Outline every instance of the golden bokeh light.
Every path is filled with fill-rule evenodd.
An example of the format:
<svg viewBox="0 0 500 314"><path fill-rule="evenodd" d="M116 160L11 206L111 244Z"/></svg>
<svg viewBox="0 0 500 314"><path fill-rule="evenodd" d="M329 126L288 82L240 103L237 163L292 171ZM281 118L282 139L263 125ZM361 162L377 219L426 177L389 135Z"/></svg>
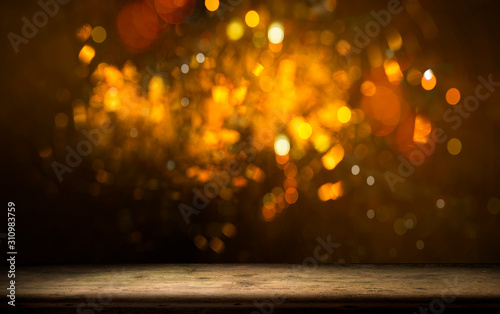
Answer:
<svg viewBox="0 0 500 314"><path fill-rule="evenodd" d="M459 90L455 88L450 88L446 93L446 102L447 100L448 104L453 105L457 104L460 100L461 95L460 94Z"/></svg>
<svg viewBox="0 0 500 314"><path fill-rule="evenodd" d="M272 24L271 24L268 30L268 38L271 43L275 44L279 44L283 41L284 37L284 32L283 27L280 23L276 22Z"/></svg>
<svg viewBox="0 0 500 314"><path fill-rule="evenodd" d="M409 71L406 77L407 81L412 85L416 86L421 84L422 77L422 73L420 71L413 69Z"/></svg>
<svg viewBox="0 0 500 314"><path fill-rule="evenodd" d="M321 185L319 189L318 190L318 198L322 201L324 202L330 200L335 200L342 196L343 192L342 184L340 180L339 182L333 183L328 183Z"/></svg>
<svg viewBox="0 0 500 314"><path fill-rule="evenodd" d="M243 24L240 19L235 18L228 25L226 31L227 35L231 40L236 41L240 39L241 39L244 34L245 30Z"/></svg>
<svg viewBox="0 0 500 314"><path fill-rule="evenodd" d="M367 96L371 96L375 95L376 91L376 87L374 83L370 81L364 81L361 85L360 90L363 95Z"/></svg>
<svg viewBox="0 0 500 314"><path fill-rule="evenodd" d="M390 82L394 84L399 84L403 77L400 67L397 61L391 60L386 60L384 63L384 69L387 77Z"/></svg>
<svg viewBox="0 0 500 314"><path fill-rule="evenodd" d="M447 143L447 148L448 152L452 155L457 155L461 152L462 148L462 144L460 140L456 138L451 138Z"/></svg>
<svg viewBox="0 0 500 314"><path fill-rule="evenodd" d="M106 30L102 27L100 26L96 26L92 31L92 37L93 41L97 43L101 43L105 41L107 34Z"/></svg>
<svg viewBox="0 0 500 314"><path fill-rule="evenodd" d="M310 124L306 122L302 122L299 127L298 130L298 134L300 138L305 140L309 139L312 133L312 128Z"/></svg>
<svg viewBox="0 0 500 314"><path fill-rule="evenodd" d="M433 89L436 85L437 82L436 77L432 71L430 70L426 70L428 71L425 71L421 79L421 84L424 89L429 91Z"/></svg>
<svg viewBox="0 0 500 314"><path fill-rule="evenodd" d="M214 252L218 253L222 253L223 249L224 251L225 246L224 242L218 237L212 237L209 242L209 246Z"/></svg>
<svg viewBox="0 0 500 314"><path fill-rule="evenodd" d="M325 169L329 170L333 170L340 162L344 157L344 149L342 145L341 144L337 144L329 150L326 154L325 153L321 159L321 160Z"/></svg>
<svg viewBox="0 0 500 314"><path fill-rule="evenodd" d="M430 140L429 139L431 131L431 123L429 119L422 115L417 115L415 119L415 124L413 137L413 141L416 143L422 143L420 144L426 143Z"/></svg>
<svg viewBox="0 0 500 314"><path fill-rule="evenodd" d="M58 127L61 128L65 128L68 124L69 120L68 116L64 113L59 113L55 116L54 120L54 124Z"/></svg>
<svg viewBox="0 0 500 314"><path fill-rule="evenodd" d="M231 238L235 237L237 233L237 229L235 225L231 223L228 222L223 225L222 230L223 234L229 238Z"/></svg>
<svg viewBox="0 0 500 314"><path fill-rule="evenodd" d="M212 12L216 11L219 7L220 3L219 4L219 0L205 0L205 6L207 9L208 10Z"/></svg>
<svg viewBox="0 0 500 314"><path fill-rule="evenodd" d="M206 238L205 237L201 235L197 235L193 240L197 248L201 250L206 250L208 246L208 242Z"/></svg>
<svg viewBox="0 0 500 314"><path fill-rule="evenodd" d="M90 64L95 55L95 49L88 45L85 45L80 51L79 56L79 60L84 63L86 64Z"/></svg>
<svg viewBox="0 0 500 314"><path fill-rule="evenodd" d="M196 4L196 0L154 0L154 6L157 13L164 21L170 24L180 24L186 21L193 13L195 9ZM142 2L149 6L148 1Z"/></svg>
<svg viewBox="0 0 500 314"><path fill-rule="evenodd" d="M77 28L76 35L77 39L78 39L83 42L85 41L91 36L92 32L92 28L90 25L86 24L84 25L78 29Z"/></svg>
<svg viewBox="0 0 500 314"><path fill-rule="evenodd" d="M288 155L288 154L290 150L290 143L287 137L283 135L279 135L276 139L274 144L274 148L275 152L278 156L283 156Z"/></svg>
<svg viewBox="0 0 500 314"><path fill-rule="evenodd" d="M256 11L252 10L251 10L247 12L245 16L245 21L248 26L252 28L256 27L259 23L260 19L259 15Z"/></svg>
<svg viewBox="0 0 500 314"><path fill-rule="evenodd" d="M290 187L286 189L285 194L285 199L288 204L293 204L297 202L298 198L298 193L295 187Z"/></svg>
<svg viewBox="0 0 500 314"><path fill-rule="evenodd" d="M351 110L346 106L342 106L337 112L337 119L342 123L348 123L351 119Z"/></svg>

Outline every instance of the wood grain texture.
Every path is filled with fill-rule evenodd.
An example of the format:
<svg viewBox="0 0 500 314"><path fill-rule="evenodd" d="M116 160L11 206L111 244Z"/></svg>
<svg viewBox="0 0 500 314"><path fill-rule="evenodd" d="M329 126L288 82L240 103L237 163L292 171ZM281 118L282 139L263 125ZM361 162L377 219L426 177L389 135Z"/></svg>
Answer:
<svg viewBox="0 0 500 314"><path fill-rule="evenodd" d="M500 266L495 265L321 265L317 268L288 265L245 264L241 265L170 264L166 265L69 266L33 267L19 268L17 276L17 301L16 312L33 310L38 313L100 313L152 313L156 312L215 313L225 312L244 313L324 312L352 313L357 312L375 313L418 312L419 307L435 306L437 312L441 303L445 306L447 313L451 311L469 313L472 308L481 309L481 313L498 313L500 306Z"/></svg>

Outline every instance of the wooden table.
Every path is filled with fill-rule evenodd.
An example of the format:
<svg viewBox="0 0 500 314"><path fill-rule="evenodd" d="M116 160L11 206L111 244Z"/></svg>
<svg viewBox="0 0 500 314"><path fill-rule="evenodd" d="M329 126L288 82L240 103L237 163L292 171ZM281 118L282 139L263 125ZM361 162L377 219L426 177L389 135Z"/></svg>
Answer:
<svg viewBox="0 0 500 314"><path fill-rule="evenodd" d="M284 264L273 265L265 264L168 264L152 265L80 266L21 267L17 271L15 313L159 313L328 313L500 313L500 265L425 265L421 264L399 265L324 264L317 267L309 267Z"/></svg>

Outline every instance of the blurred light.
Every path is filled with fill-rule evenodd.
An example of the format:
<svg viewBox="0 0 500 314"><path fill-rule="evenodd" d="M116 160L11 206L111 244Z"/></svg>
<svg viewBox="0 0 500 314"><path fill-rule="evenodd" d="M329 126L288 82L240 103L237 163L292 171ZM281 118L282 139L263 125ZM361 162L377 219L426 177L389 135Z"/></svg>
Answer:
<svg viewBox="0 0 500 314"><path fill-rule="evenodd" d="M384 69L387 77L390 82L394 84L398 84L402 79L403 75L400 69L398 62L391 60L386 60L384 63Z"/></svg>
<svg viewBox="0 0 500 314"><path fill-rule="evenodd" d="M330 138L325 134L320 133L320 134L315 135L313 138L313 143L314 147L318 152L322 153L326 151L327 151L330 146Z"/></svg>
<svg viewBox="0 0 500 314"><path fill-rule="evenodd" d="M343 158L344 156L344 149L341 144L337 144L329 150L321 159L324 167L328 170L333 170Z"/></svg>
<svg viewBox="0 0 500 314"><path fill-rule="evenodd" d="M429 69L425 71L423 75L424 79L427 80L431 80L434 75L432 70Z"/></svg>
<svg viewBox="0 0 500 314"><path fill-rule="evenodd" d="M260 31L256 31L258 32L255 32L252 38L252 42L255 47L260 48L264 47L267 44L266 37L265 33Z"/></svg>
<svg viewBox="0 0 500 314"><path fill-rule="evenodd" d="M95 43L101 43L105 41L107 35L106 31L103 27L99 26L96 26L92 31L92 37Z"/></svg>
<svg viewBox="0 0 500 314"><path fill-rule="evenodd" d="M202 63L205 61L205 57L203 53L198 53L196 56L196 58L197 62L201 64Z"/></svg>
<svg viewBox="0 0 500 314"><path fill-rule="evenodd" d="M86 24L85 24L76 31L76 38L83 42L87 40L91 35L92 33L92 29L90 25Z"/></svg>
<svg viewBox="0 0 500 314"><path fill-rule="evenodd" d="M201 235L197 235L193 240L197 248L201 250L206 250L208 242L205 237L204 237Z"/></svg>
<svg viewBox="0 0 500 314"><path fill-rule="evenodd" d="M327 0L325 3L325 9L330 12L333 12L337 4L337 1L335 0Z"/></svg>
<svg viewBox="0 0 500 314"><path fill-rule="evenodd" d="M217 253L221 253L224 249L225 246L223 241L219 238L218 237L214 237L210 239L209 246L213 251Z"/></svg>
<svg viewBox="0 0 500 314"><path fill-rule="evenodd" d="M139 2L133 2L123 5L119 13L116 21L117 25L118 33L122 41L128 49L133 52L142 52L147 50L156 39L160 31L160 26L158 16L161 12L156 11L152 5L146 1Z"/></svg>
<svg viewBox="0 0 500 314"><path fill-rule="evenodd" d="M335 183L334 184L330 183L323 184L318 190L318 198L322 201L335 200L342 196L343 192L341 181L339 181Z"/></svg>
<svg viewBox="0 0 500 314"><path fill-rule="evenodd" d="M419 240L416 242L416 246L418 250L422 250L423 249L425 245L424 241L420 240Z"/></svg>
<svg viewBox="0 0 500 314"><path fill-rule="evenodd" d="M367 96L371 96L375 95L376 91L376 87L374 83L370 81L364 81L361 85L360 90L363 95Z"/></svg>
<svg viewBox="0 0 500 314"><path fill-rule="evenodd" d="M436 207L440 209L444 208L445 204L445 201L442 199L438 199L436 202Z"/></svg>
<svg viewBox="0 0 500 314"><path fill-rule="evenodd" d="M287 203L292 204L296 203L298 199L298 194L297 190L293 187L290 187L286 189L285 194L285 199Z"/></svg>
<svg viewBox="0 0 500 314"><path fill-rule="evenodd" d="M421 82L422 87L426 90L432 90L436 85L436 78L432 71L430 70L426 70L428 71L425 71L422 77Z"/></svg>
<svg viewBox="0 0 500 314"><path fill-rule="evenodd" d="M133 139L134 138L138 136L138 130L136 128L132 128L130 131L130 135Z"/></svg>
<svg viewBox="0 0 500 314"><path fill-rule="evenodd" d="M366 180L367 184L370 186L372 186L375 182L375 180L373 176L368 176Z"/></svg>
<svg viewBox="0 0 500 314"><path fill-rule="evenodd" d="M416 70L410 70L407 75L406 79L410 84L415 86L421 84L422 74L420 71Z"/></svg>
<svg viewBox="0 0 500 314"><path fill-rule="evenodd" d="M406 228L410 229L414 227L414 221L411 219L407 219L406 218L405 223Z"/></svg>
<svg viewBox="0 0 500 314"><path fill-rule="evenodd" d="M351 169L351 173L354 175L358 175L360 172L360 167L357 165L353 165Z"/></svg>
<svg viewBox="0 0 500 314"><path fill-rule="evenodd" d="M212 87L212 97L215 103L222 104L224 104L228 102L229 96L229 89L225 86L216 86Z"/></svg>
<svg viewBox="0 0 500 314"><path fill-rule="evenodd" d="M285 176L289 178L294 178L297 174L297 167L294 162L290 162L288 163L287 163L284 169Z"/></svg>
<svg viewBox="0 0 500 314"><path fill-rule="evenodd" d="M118 91L117 91L116 87L111 87L108 92L109 92L109 95L113 97L117 96Z"/></svg>
<svg viewBox="0 0 500 314"><path fill-rule="evenodd" d="M225 223L222 228L222 230L223 234L229 238L230 238L234 237L237 233L237 229L235 225L231 223Z"/></svg>
<svg viewBox="0 0 500 314"><path fill-rule="evenodd" d="M181 106L183 107L187 107L189 104L189 99L185 97L184 96L181 100Z"/></svg>
<svg viewBox="0 0 500 314"><path fill-rule="evenodd" d="M375 216L375 211L373 209L369 209L367 212L367 216L369 219L373 219Z"/></svg>
<svg viewBox="0 0 500 314"><path fill-rule="evenodd" d="M65 128L68 124L69 120L68 116L64 113L60 112L62 113L59 113L55 116L54 121L55 125L60 128Z"/></svg>
<svg viewBox="0 0 500 314"><path fill-rule="evenodd" d="M242 23L241 20L236 18L231 21L227 27L226 31L227 35L231 40L235 41L240 39L244 35L244 31L245 31Z"/></svg>
<svg viewBox="0 0 500 314"><path fill-rule="evenodd" d="M425 117L421 115L417 115L415 119L415 124L413 137L413 141L416 143L421 143L423 144L428 142L429 140L430 134L432 129L430 120Z"/></svg>
<svg viewBox="0 0 500 314"><path fill-rule="evenodd" d="M189 65L185 64L184 63L181 67L181 72L185 74L187 74L189 71Z"/></svg>
<svg viewBox="0 0 500 314"><path fill-rule="evenodd" d="M39 150L39 156L43 158L47 158L51 156L53 152L53 150L51 146L45 146Z"/></svg>
<svg viewBox="0 0 500 314"><path fill-rule="evenodd" d="M338 53L343 56L347 56L350 52L351 51L351 47L350 43L345 40L341 39L343 40L339 40L336 46Z"/></svg>
<svg viewBox="0 0 500 314"><path fill-rule="evenodd" d="M401 218L397 218L399 219L396 219L393 226L395 233L399 235L404 235L407 231L407 227L406 229L405 221Z"/></svg>
<svg viewBox="0 0 500 314"><path fill-rule="evenodd" d="M296 188L297 186L297 181L296 179L292 177L288 177L284 182L283 185L283 189L286 190L291 187Z"/></svg>
<svg viewBox="0 0 500 314"><path fill-rule="evenodd" d="M252 10L249 10L245 16L245 21L248 26L252 28L257 26L258 25L260 20L259 15L256 11Z"/></svg>
<svg viewBox="0 0 500 314"><path fill-rule="evenodd" d="M405 219L405 224L408 229L412 229L416 227L417 221L417 216L413 213L409 212L405 214L403 218Z"/></svg>
<svg viewBox="0 0 500 314"><path fill-rule="evenodd" d="M450 88L446 93L446 100L450 105L454 105L458 103L460 100L460 93L458 89L454 88Z"/></svg>
<svg viewBox="0 0 500 314"><path fill-rule="evenodd" d="M377 136L384 136L393 132L400 122L401 114L401 104L398 97L393 90L387 87L378 85L374 95L370 97L362 97L361 102L361 108L366 114L372 118L374 123L370 125L361 124L360 126L364 126L369 129L371 128L371 133Z"/></svg>
<svg viewBox="0 0 500 314"><path fill-rule="evenodd" d="M166 22L172 24L180 24L184 22L191 16L194 11L196 3L196 0L154 0L154 3L157 14ZM148 3L148 0L143 3Z"/></svg>
<svg viewBox="0 0 500 314"><path fill-rule="evenodd" d="M448 152L452 155L457 155L461 152L462 148L462 144L460 140L456 138L453 138L448 141L447 146Z"/></svg>
<svg viewBox="0 0 500 314"><path fill-rule="evenodd" d="M167 163L167 168L169 171L173 171L175 169L176 165L175 161L171 160L170 159Z"/></svg>
<svg viewBox="0 0 500 314"><path fill-rule="evenodd" d="M302 122L299 127L298 132L299 137L302 139L306 140L311 136L312 132L312 128L310 124L306 122Z"/></svg>
<svg viewBox="0 0 500 314"><path fill-rule="evenodd" d="M269 221L273 220L276 214L276 208L274 207L269 208L269 207L264 206L262 209L262 216L264 220L265 221Z"/></svg>
<svg viewBox="0 0 500 314"><path fill-rule="evenodd" d="M278 165L284 165L282 166L286 165L286 164L289 160L289 155L287 154L283 156L277 155L276 156L276 161ZM284 167L280 167L281 169Z"/></svg>
<svg viewBox="0 0 500 314"><path fill-rule="evenodd" d="M264 70L264 66L262 64L258 63L257 63L252 71L253 74L258 77L262 72Z"/></svg>
<svg viewBox="0 0 500 314"><path fill-rule="evenodd" d="M212 12L216 11L219 7L219 0L205 0L205 5L207 9L208 10Z"/></svg>
<svg viewBox="0 0 500 314"><path fill-rule="evenodd" d="M278 135L275 141L274 146L275 153L280 156L284 156L288 154L290 150L290 144L288 138L284 135Z"/></svg>
<svg viewBox="0 0 500 314"><path fill-rule="evenodd" d="M351 110L346 106L344 106L340 108L339 109L337 112L337 119L342 123L346 123L350 121L351 117Z"/></svg>
<svg viewBox="0 0 500 314"><path fill-rule="evenodd" d="M79 60L84 63L86 64L90 64L95 55L95 49L88 45L86 45L80 50L79 55Z"/></svg>
<svg viewBox="0 0 500 314"><path fill-rule="evenodd" d="M284 38L284 32L283 27L280 23L274 22L276 23L271 24L268 31L268 38L270 42L274 44L278 44L282 42Z"/></svg>
<svg viewBox="0 0 500 314"><path fill-rule="evenodd" d="M392 51L396 51L400 49L402 45L403 44L401 35L396 30L392 30L388 35L387 37L387 41L389 46Z"/></svg>

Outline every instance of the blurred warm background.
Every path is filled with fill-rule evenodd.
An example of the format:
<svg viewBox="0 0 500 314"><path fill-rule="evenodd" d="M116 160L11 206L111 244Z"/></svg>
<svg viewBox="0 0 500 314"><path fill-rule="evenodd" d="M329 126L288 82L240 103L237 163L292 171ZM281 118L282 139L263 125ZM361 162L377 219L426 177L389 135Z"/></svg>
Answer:
<svg viewBox="0 0 500 314"><path fill-rule="evenodd" d="M498 3L492 0L472 1L402 1L352 1L332 0L274 1L184 0L86 1L74 0L58 6L43 24L39 19L36 34L19 42L10 33L22 36L24 19L31 21L42 8L34 1L2 4L2 108L0 112L2 140L2 200L16 202L19 261L23 263L205 262L298 262L313 255L317 236L342 244L328 259L329 263L388 262L500 262L500 165L500 118L499 93L485 85L478 105L471 111L463 103L484 80L500 81Z"/></svg>

